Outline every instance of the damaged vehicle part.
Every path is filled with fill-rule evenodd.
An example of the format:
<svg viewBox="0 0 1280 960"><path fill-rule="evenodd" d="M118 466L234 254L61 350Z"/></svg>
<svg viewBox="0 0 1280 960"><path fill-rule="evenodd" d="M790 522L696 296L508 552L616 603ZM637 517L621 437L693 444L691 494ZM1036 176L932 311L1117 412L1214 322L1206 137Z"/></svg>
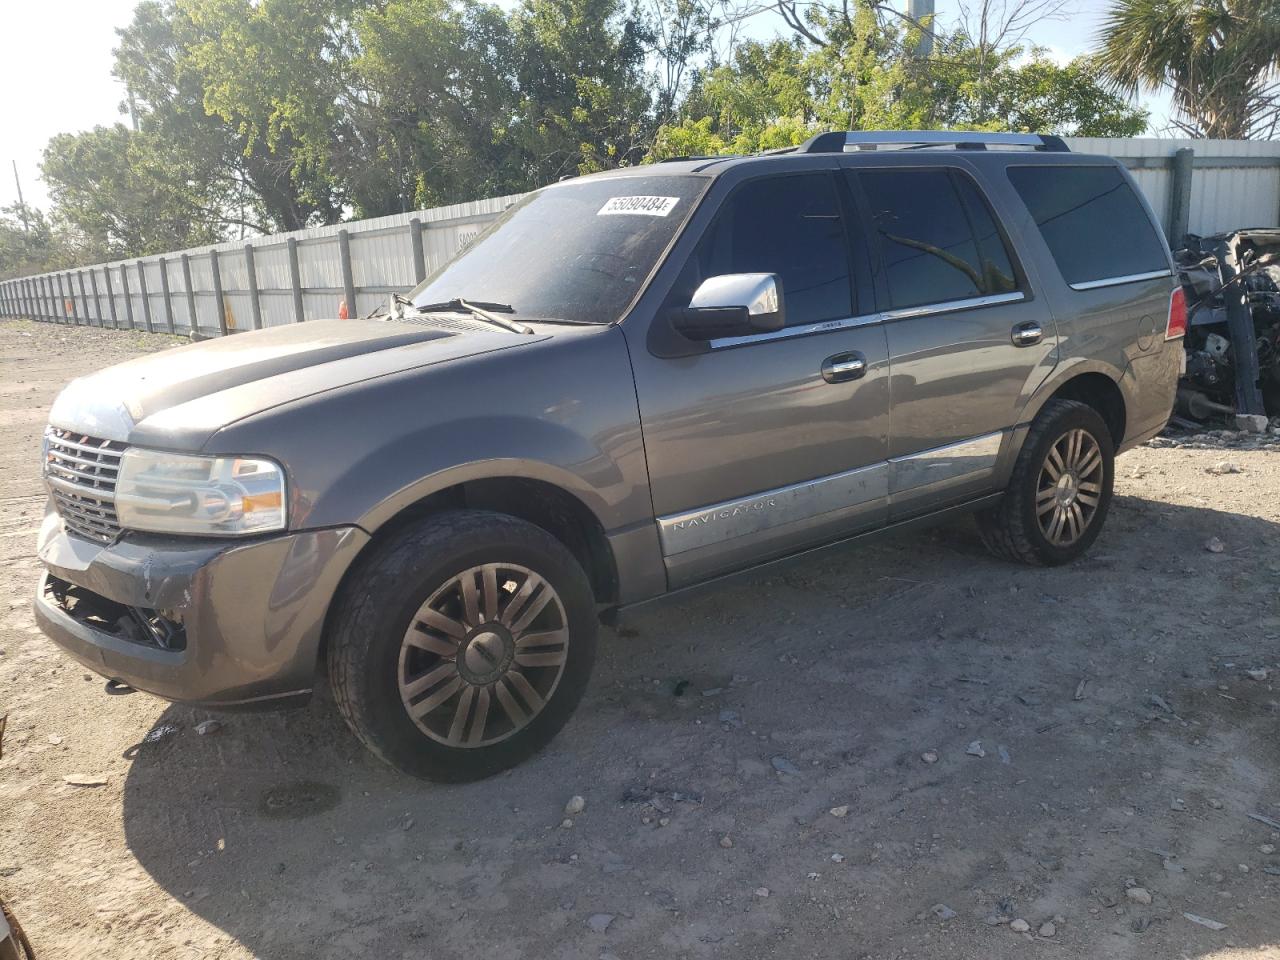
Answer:
<svg viewBox="0 0 1280 960"><path fill-rule="evenodd" d="M1178 386L1178 413L1195 420L1234 414L1280 416L1280 229L1250 229L1207 237L1188 235L1185 247L1175 254L1188 303L1188 330L1185 338L1186 368Z"/></svg>

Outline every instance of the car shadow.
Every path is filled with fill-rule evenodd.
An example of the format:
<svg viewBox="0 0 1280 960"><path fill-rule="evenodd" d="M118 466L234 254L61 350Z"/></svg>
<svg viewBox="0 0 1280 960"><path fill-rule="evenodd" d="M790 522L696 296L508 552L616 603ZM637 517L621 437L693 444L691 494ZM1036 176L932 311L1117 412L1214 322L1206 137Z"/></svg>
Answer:
<svg viewBox="0 0 1280 960"><path fill-rule="evenodd" d="M1280 820L1276 690L1241 674L1245 666L1280 660L1276 575L1280 570L1280 524L1212 509L1117 497L1105 532L1085 560L1052 570L1013 566L988 558L968 520L859 547L842 547L767 570L687 601L646 609L605 634L594 680L578 714L545 752L506 774L475 784L439 785L402 778L367 753L349 733L325 694L291 714L220 715L221 729L201 737L193 727L212 714L173 705L159 720L178 732L137 746L123 796L127 846L163 890L211 925L205 956L238 945L263 958L336 956L557 958L651 956L849 957L852 953L934 955L965 943L985 957L1023 956L1023 939L984 920L1060 921L1052 938L1080 957L1123 948L1140 955L1209 956L1229 938L1238 950L1280 945L1280 877L1266 872L1269 829L1249 812ZM1150 905L1126 897L1126 877L1153 893ZM566 800L584 795L587 810L563 825ZM1228 923L1225 935L1190 922L1184 912ZM938 903L959 914L946 922L930 911Z"/></svg>

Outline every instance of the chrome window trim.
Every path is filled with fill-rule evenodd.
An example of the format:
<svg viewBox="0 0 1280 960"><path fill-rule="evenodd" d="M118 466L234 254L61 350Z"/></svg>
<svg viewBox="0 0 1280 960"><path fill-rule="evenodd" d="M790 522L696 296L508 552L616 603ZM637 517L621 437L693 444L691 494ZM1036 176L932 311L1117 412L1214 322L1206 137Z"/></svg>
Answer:
<svg viewBox="0 0 1280 960"><path fill-rule="evenodd" d="M712 349L734 346L746 343L762 342L847 329L879 323L882 319L882 315L877 313L847 318L825 321L756 334L718 338L708 342Z"/></svg>
<svg viewBox="0 0 1280 960"><path fill-rule="evenodd" d="M1082 291L1125 284L1168 277L1172 277L1172 270L1165 269L1140 273L1069 284L1070 288L1077 291Z"/></svg>
<svg viewBox="0 0 1280 960"><path fill-rule="evenodd" d="M1011 291L1009 292L895 309L884 312L883 319L889 321L1007 303L1017 302L1026 300L1025 291Z"/></svg>

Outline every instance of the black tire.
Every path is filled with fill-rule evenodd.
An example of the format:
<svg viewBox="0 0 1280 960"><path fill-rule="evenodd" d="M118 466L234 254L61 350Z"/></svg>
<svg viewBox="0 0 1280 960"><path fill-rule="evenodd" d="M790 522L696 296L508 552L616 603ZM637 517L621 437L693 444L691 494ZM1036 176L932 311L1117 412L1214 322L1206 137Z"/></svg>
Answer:
<svg viewBox="0 0 1280 960"><path fill-rule="evenodd" d="M444 782L463 782L491 776L528 758L553 738L574 711L586 687L595 656L597 620L593 594L586 573L562 543L541 528L508 515L478 510L457 510L434 515L398 533L361 562L345 586L332 619L328 641L328 668L335 704L357 737L375 754L396 769L409 775ZM549 584L559 605L548 604L533 622L554 614L567 638L562 668L541 706L524 728L517 728L496 742L469 746L444 743L418 724L439 723L438 717L456 698L455 712L467 710L460 729L455 721L448 735L500 722L514 688L526 713L532 701L519 692L530 687L523 675L539 673L507 659L509 670L493 683L463 677L462 664L489 662L465 655L486 627L483 622L458 641L454 657L422 651L406 642L411 628L422 629L423 605L465 573L485 565L530 571L536 597ZM437 657L427 665L436 669L455 664L459 693L417 720L411 717L402 671L408 670L406 657ZM514 604L515 580L506 580L497 594ZM516 632L507 635L505 656L516 657ZM470 583L480 585L482 604L488 582L479 573ZM481 696L485 707L495 711L489 724L480 715ZM522 674L519 689L507 681L513 672ZM498 683L507 699L499 703ZM467 627L464 615L453 623Z"/></svg>
<svg viewBox="0 0 1280 960"><path fill-rule="evenodd" d="M1031 565L1054 566L1071 562L1087 551L1099 535L1109 509L1114 478L1114 447L1110 432L1105 422L1095 409L1078 401L1059 399L1048 402L1032 423L1016 462L1004 496L998 505L977 515L979 531L988 550L998 557ZM1092 440L1101 456L1101 475L1097 482L1097 502L1081 534L1068 544L1054 542L1042 527L1036 497L1046 495L1042 474L1052 450L1076 430L1083 430Z"/></svg>

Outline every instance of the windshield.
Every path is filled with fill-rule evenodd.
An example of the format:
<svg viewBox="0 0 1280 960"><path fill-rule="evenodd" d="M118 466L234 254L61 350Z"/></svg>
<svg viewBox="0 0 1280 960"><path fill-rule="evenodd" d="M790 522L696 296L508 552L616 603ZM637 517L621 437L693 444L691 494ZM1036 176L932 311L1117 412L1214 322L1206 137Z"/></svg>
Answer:
<svg viewBox="0 0 1280 960"><path fill-rule="evenodd" d="M459 298L470 301L509 304L517 316L605 324L619 319L696 203L709 180L694 176L612 177L557 185L523 197L456 257L425 280L409 295L415 305L442 303Z"/></svg>

